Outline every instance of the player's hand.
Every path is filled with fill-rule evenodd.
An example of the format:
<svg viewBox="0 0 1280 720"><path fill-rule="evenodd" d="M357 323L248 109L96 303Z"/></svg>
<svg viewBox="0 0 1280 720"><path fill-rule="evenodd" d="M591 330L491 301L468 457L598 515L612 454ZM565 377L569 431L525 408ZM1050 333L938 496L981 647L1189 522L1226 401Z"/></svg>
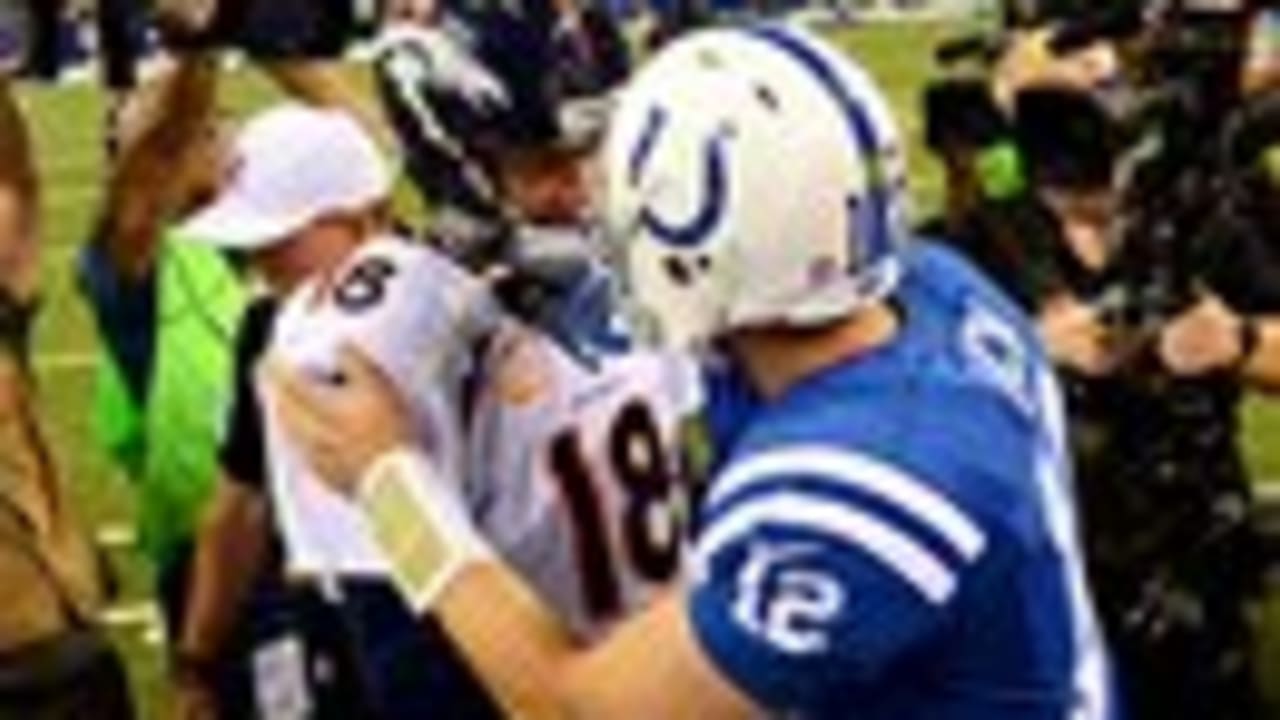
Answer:
<svg viewBox="0 0 1280 720"><path fill-rule="evenodd" d="M385 13L390 18L395 21L413 23L425 25L432 23L437 18L439 11L439 3L434 0L388 0Z"/></svg>
<svg viewBox="0 0 1280 720"><path fill-rule="evenodd" d="M218 720L216 700L212 691L202 684L188 681L182 681L176 686L172 716L172 720Z"/></svg>
<svg viewBox="0 0 1280 720"><path fill-rule="evenodd" d="M218 7L219 0L157 0L155 10L157 21L163 27L171 31L183 34L195 34L207 30L212 23Z"/></svg>
<svg viewBox="0 0 1280 720"><path fill-rule="evenodd" d="M1012 108L1018 92L1034 88L1053 88L1067 90L1088 91L1117 76L1122 68L1118 51L1111 41L1099 40L1059 55L1052 47L1057 30L1048 26L1016 33L997 62L993 78L993 91L1002 107Z"/></svg>
<svg viewBox="0 0 1280 720"><path fill-rule="evenodd" d="M1161 361L1170 372L1177 376L1192 377L1231 367L1239 362L1244 351L1241 330L1242 320L1216 296L1207 295L1191 308L1175 318L1164 327L1159 336L1158 350Z"/></svg>
<svg viewBox="0 0 1280 720"><path fill-rule="evenodd" d="M1114 369L1115 363L1111 333L1094 308L1078 300L1066 297L1051 300L1041 312L1038 324L1050 356L1057 364L1092 377L1104 375Z"/></svg>
<svg viewBox="0 0 1280 720"><path fill-rule="evenodd" d="M351 496L364 472L382 455L412 442L410 413L394 387L382 372L358 350L345 345L340 352L338 382L322 380L307 376L277 360L269 360L265 366L265 381L285 431L313 468L332 488Z"/></svg>

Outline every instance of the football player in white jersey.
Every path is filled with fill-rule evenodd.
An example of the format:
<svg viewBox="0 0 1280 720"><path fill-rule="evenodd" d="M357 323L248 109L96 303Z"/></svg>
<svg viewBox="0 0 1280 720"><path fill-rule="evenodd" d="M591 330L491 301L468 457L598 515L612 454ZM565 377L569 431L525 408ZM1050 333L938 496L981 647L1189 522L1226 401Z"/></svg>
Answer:
<svg viewBox="0 0 1280 720"><path fill-rule="evenodd" d="M441 623L514 716L559 718L881 718L896 720L1104 720L1118 716L1077 542L1060 396L1045 354L1029 321L970 265L942 248L905 242L902 148L886 100L866 73L836 48L795 26L762 25L693 34L668 46L624 89L605 144L606 206L635 306L669 347L716 346L722 353L707 386L715 466L697 516L692 571L658 601L588 648L576 643L473 527L453 478L407 433L394 388L368 363L353 354L344 386L317 384L272 364L271 386L287 428L331 485L348 493L375 527L400 584L418 612Z"/></svg>
<svg viewBox="0 0 1280 720"><path fill-rule="evenodd" d="M259 713L269 717L281 712L330 717L376 714L387 691L369 681L390 674L367 671L353 639L379 607L399 607L360 586L340 588L355 608L341 613L314 591L315 579L327 582L351 569L360 558L362 530L348 512L334 511L331 497L306 482L305 468L274 431L270 407L260 401L253 377L258 358L268 346L289 348L292 361L315 375L332 378L337 345L349 334L378 358L389 372L446 375L453 358L431 359L415 341L454 340L456 327L483 316L477 281L436 254L389 235L386 208L393 176L378 146L358 121L344 112L296 104L280 104L250 119L236 136L217 195L185 223L191 237L245 258L269 291L247 309L236 343L234 395L218 459L224 476L200 535L178 660L186 673L214 671L224 650L245 642L253 645L252 693ZM314 582L288 582L269 606L248 593L251 583L279 576L273 539L282 540L285 570ZM458 701L486 712L489 703L475 693ZM422 411L443 418L442 402L433 395ZM227 716L248 714L251 708L222 706ZM404 339L387 334L411 325L415 334ZM309 669L318 665L337 669L318 679ZM441 435L440 453L458 444ZM431 675L412 677L431 690ZM404 343L406 352L398 352L393 340ZM429 361L440 365L436 373L426 368Z"/></svg>
<svg viewBox="0 0 1280 720"><path fill-rule="evenodd" d="M488 337L465 408L469 457L463 475L478 524L576 633L593 635L641 603L679 570L687 494L676 454L680 422L698 403L694 366L678 354L632 351L619 323L602 246L588 216L586 160L604 124L608 91L625 75L626 63L617 33L605 18L589 13L573 22L556 22L538 13L500 9L451 15L432 27L401 27L392 32L375 63L379 83L419 191L437 211L433 231L444 247L488 277L504 311L515 317Z"/></svg>
<svg viewBox="0 0 1280 720"><path fill-rule="evenodd" d="M654 594L680 567L686 499L675 450L680 421L698 400L691 366L675 354L627 352L610 310L609 284L587 232L583 160L595 133L571 133L560 125L564 106L599 88L591 82L575 84L596 60L570 54L550 28L507 10L468 18L466 33L453 29L413 41L414 59L425 58L426 106L466 110L464 129L483 146L473 150L494 180L493 233L471 241L487 247L481 263L489 282L481 282L433 249L369 231L356 242L331 243L316 263L278 286L287 291L268 334L272 354L319 380L342 381L341 350L349 343L371 356L412 401L417 439L431 446L466 483L469 506L478 525L578 634L592 636ZM386 564L361 516L312 478L308 467L279 433L270 402L262 402L270 491L290 573L317 580L350 607L358 658L380 713L394 717L420 716L442 697L459 672L405 672L408 663L432 668L449 650L405 642L412 616L387 605ZM305 221L314 204L330 204L366 172L358 157L332 158L333 138L311 143L304 126L331 121L302 108L284 108L249 124L241 140L243 160L219 200L193 221L191 229L249 251L269 271L271 257L299 244L295 223ZM529 95L524 74L536 68L542 78L566 76L546 94ZM443 51L468 60L464 74L429 75L452 67L438 57ZM456 717L476 717L480 710L451 697ZM474 82L495 94L476 97Z"/></svg>

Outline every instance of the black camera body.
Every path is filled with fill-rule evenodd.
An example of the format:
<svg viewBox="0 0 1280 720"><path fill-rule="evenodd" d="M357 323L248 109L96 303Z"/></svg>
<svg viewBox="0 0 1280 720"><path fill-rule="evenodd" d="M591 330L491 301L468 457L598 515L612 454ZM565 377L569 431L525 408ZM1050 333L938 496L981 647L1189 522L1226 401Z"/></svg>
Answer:
<svg viewBox="0 0 1280 720"><path fill-rule="evenodd" d="M367 4L358 0L216 0L216 10L207 26L194 32L161 21L160 28L168 43L176 46L215 47L238 49L257 59L333 58L340 55L348 43L368 21L361 9Z"/></svg>
<svg viewBox="0 0 1280 720"><path fill-rule="evenodd" d="M163 44L176 49L220 48L235 49L259 60L328 59L340 56L351 40L371 33L381 12L381 0L214 0L213 15L204 28L190 29L150 0L97 0L93 5L98 54L108 86L119 89L131 86L136 78L135 63L144 51L149 30L154 26ZM69 0L0 0L0 72L24 75L33 79L51 81L58 77L63 61L59 46Z"/></svg>

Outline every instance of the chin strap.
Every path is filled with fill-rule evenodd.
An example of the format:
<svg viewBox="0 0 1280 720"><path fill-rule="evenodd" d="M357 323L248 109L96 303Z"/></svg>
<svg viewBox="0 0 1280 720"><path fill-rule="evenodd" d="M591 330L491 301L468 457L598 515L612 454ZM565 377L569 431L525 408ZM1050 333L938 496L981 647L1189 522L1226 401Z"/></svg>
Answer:
<svg viewBox="0 0 1280 720"><path fill-rule="evenodd" d="M622 319L619 292L611 272L597 251L604 241L580 226L562 228L522 226L510 241L504 261L511 272L495 286L495 293L511 313L543 331L579 361L593 368L603 357L628 350L632 342Z"/></svg>

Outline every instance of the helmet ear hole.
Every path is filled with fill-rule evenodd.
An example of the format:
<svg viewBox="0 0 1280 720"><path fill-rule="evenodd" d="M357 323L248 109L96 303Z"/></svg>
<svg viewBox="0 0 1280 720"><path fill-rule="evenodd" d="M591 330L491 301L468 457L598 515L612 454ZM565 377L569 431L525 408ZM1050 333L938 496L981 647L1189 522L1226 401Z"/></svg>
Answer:
<svg viewBox="0 0 1280 720"><path fill-rule="evenodd" d="M757 83L754 87L754 92L755 96L762 106L768 111L775 114L779 113L782 109L780 100L775 92L769 86L762 83Z"/></svg>
<svg viewBox="0 0 1280 720"><path fill-rule="evenodd" d="M668 255L664 260L664 269L675 285L683 287L688 286L692 283L694 279L692 271L686 262L681 258L675 255Z"/></svg>
<svg viewBox="0 0 1280 720"><path fill-rule="evenodd" d="M700 254L692 258L684 258L673 254L665 257L663 261L664 270L675 285L685 287L693 284L700 275L707 275L711 273L713 265L711 257L705 254Z"/></svg>

